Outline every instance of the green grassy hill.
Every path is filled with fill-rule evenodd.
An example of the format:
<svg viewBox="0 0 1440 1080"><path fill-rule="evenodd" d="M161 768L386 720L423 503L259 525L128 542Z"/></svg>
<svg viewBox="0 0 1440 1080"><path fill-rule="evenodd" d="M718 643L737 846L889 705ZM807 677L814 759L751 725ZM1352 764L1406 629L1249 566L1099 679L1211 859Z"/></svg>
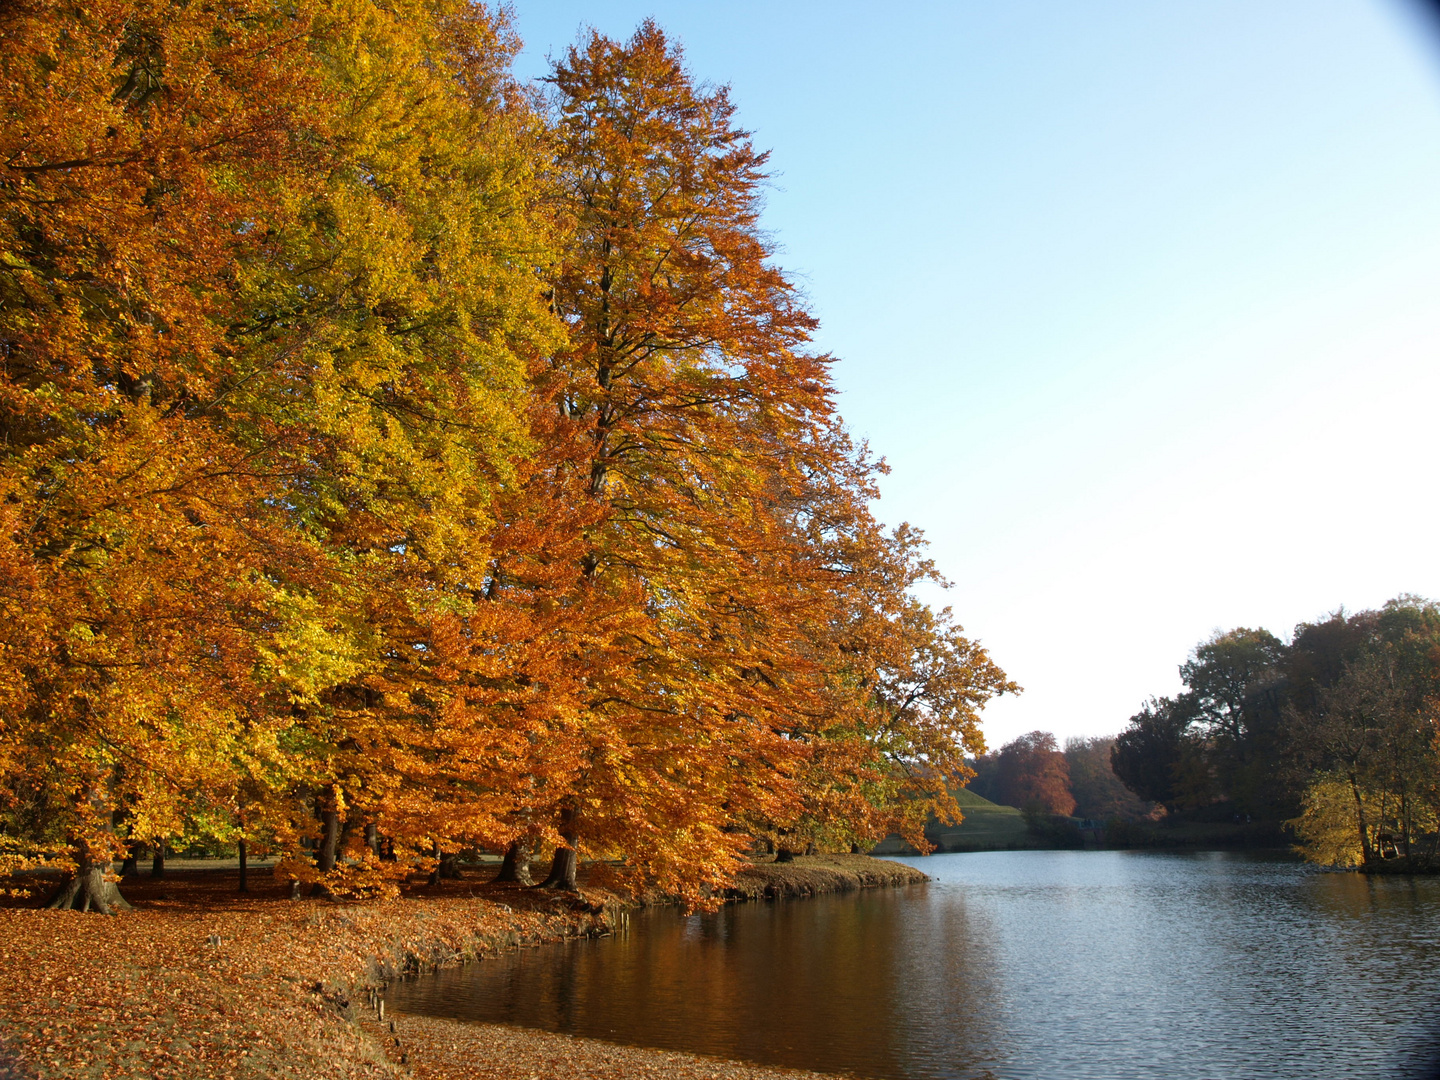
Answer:
<svg viewBox="0 0 1440 1080"><path fill-rule="evenodd" d="M942 825L933 820L926 827L926 837L941 851L967 851L1002 850L1044 846L1028 833L1021 811L1012 807L997 805L966 789L960 789L954 794L965 819L958 825ZM893 834L870 852L876 855L909 853L912 849Z"/></svg>

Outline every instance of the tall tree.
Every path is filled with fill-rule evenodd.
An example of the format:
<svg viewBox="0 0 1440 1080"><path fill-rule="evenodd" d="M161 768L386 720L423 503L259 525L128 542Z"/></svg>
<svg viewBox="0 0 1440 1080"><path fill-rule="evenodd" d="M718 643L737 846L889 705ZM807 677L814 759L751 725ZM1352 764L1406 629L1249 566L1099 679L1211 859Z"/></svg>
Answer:
<svg viewBox="0 0 1440 1080"><path fill-rule="evenodd" d="M262 574L281 565L303 573L309 545L278 521L264 468L207 409L228 369L227 331L239 313L239 268L264 249L262 222L285 214L281 183L307 160L300 132L316 93L306 46L312 12L246 3L218 8L104 2L84 8L22 3L0 9L0 71L0 353L0 500L7 508L3 561L28 592L4 594L0 679L15 812L27 816L32 835L72 845L79 875L65 902L107 911L118 899L103 873L116 850L115 811L173 821L189 800L224 784L257 697L248 676L268 597Z"/></svg>
<svg viewBox="0 0 1440 1080"><path fill-rule="evenodd" d="M1280 714L1284 696L1282 669L1285 646L1269 631L1239 628L1218 634L1197 646L1189 660L1179 668L1188 691L1176 704L1189 712L1194 736L1204 741L1208 751L1208 767L1214 774L1219 795L1233 803L1239 811L1274 818L1283 804L1282 784L1277 769L1279 760Z"/></svg>
<svg viewBox="0 0 1440 1080"><path fill-rule="evenodd" d="M1437 752L1437 693L1440 677L1440 605L1405 595L1387 603L1382 611L1342 616L1297 631L1294 650L1311 649L1317 657L1296 659L1296 669L1317 675L1312 684L1301 687L1287 713L1294 757L1306 774L1305 811L1294 821L1312 857L1334 860L1336 822L1343 821L1358 862L1369 863L1392 854L1417 855L1422 845L1433 858L1440 841L1440 758ZM1347 649L1333 662L1337 643Z"/></svg>
<svg viewBox="0 0 1440 1080"><path fill-rule="evenodd" d="M1076 803L1070 788L1069 768L1064 755L1059 749L1052 733L1035 731L1019 737L1001 748L997 756L997 789L1005 804L1055 815L1070 815L1075 809Z"/></svg>
<svg viewBox="0 0 1440 1080"><path fill-rule="evenodd" d="M733 109L724 90L698 91L683 69L681 54L648 22L623 46L595 34L567 54L554 71L558 157L572 236L554 283L553 306L570 330L570 347L555 358L557 407L569 426L587 496L605 509L588 534L580 569L592 592L626 603L638 621L589 656L588 748L583 783L563 812L570 846L582 830L594 849L624 848L637 870L693 889L734 865L745 842L724 831L720 808L767 802L787 786L782 764L796 754L768 722L776 691L757 673L785 667L785 574L795 557L767 510L767 489L785 485L786 462L769 451L794 442L828 413L826 363L803 349L812 324L758 232L759 195L765 158L732 123ZM551 883L569 886L572 874L563 866Z"/></svg>
<svg viewBox="0 0 1440 1080"><path fill-rule="evenodd" d="M629 611L631 621L586 657L586 749L574 792L558 812L565 839L550 883L571 883L574 845L625 856L631 871L690 897L726 878L742 860L753 831L815 830L802 821L839 820L838 808L889 790L945 790L938 773L964 770L954 746L979 741L973 710L1007 683L980 649L903 595L917 579L909 539L883 540L865 508L872 467L844 436L833 413L826 359L807 346L814 322L772 257L758 221L766 158L736 126L726 90L697 88L684 70L681 53L648 21L623 45L592 33L554 69L557 153L571 236L554 283L553 306L569 329L571 347L554 357L556 411L574 449L573 468L602 515L587 529L580 569L590 594ZM861 630L836 597L862 601L869 621ZM874 633L883 623L899 641Z"/></svg>
<svg viewBox="0 0 1440 1080"><path fill-rule="evenodd" d="M1080 737L1067 739L1063 751L1068 767L1071 790L1076 801L1075 816L1103 821L1115 818L1134 820L1148 816L1152 808L1133 794L1115 774L1111 762L1116 740L1111 737Z"/></svg>
<svg viewBox="0 0 1440 1080"><path fill-rule="evenodd" d="M1194 754L1189 733L1190 719L1187 711L1170 698L1152 698L1131 718L1127 727L1116 739L1111 754L1112 770L1141 799L1162 804L1171 811L1183 808L1187 800L1180 780L1185 761Z"/></svg>

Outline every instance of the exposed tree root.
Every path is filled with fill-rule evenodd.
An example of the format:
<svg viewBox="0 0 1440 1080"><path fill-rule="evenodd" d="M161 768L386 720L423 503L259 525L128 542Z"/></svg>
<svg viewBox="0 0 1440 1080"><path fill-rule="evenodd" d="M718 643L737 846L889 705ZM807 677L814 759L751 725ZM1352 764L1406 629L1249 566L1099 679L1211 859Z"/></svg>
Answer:
<svg viewBox="0 0 1440 1080"><path fill-rule="evenodd" d="M75 910L85 912L95 911L101 914L110 915L133 910L131 905L124 899L115 882L107 879L108 865L96 863L82 866L74 877L63 884L47 906L55 910Z"/></svg>

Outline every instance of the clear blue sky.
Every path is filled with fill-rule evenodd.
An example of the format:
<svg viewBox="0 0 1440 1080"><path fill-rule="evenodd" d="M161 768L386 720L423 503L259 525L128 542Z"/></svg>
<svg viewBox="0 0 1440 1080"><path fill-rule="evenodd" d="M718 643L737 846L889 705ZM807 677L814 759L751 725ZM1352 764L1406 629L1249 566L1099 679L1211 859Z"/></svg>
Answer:
<svg viewBox="0 0 1440 1080"><path fill-rule="evenodd" d="M892 464L878 516L922 526L953 589L936 596L1028 691L986 711L991 746L1038 727L1065 736L1116 733L1147 695L1177 690L1176 665L1215 628L1264 625L1284 638L1298 621L1379 604L1402 591L1440 598L1440 36L1399 0L937 3L763 2L516 2L521 77L538 77L584 25L623 39L648 15L682 43L697 79L730 84L741 122L772 155L777 177L764 220L822 323L819 345L835 354L842 414Z"/></svg>

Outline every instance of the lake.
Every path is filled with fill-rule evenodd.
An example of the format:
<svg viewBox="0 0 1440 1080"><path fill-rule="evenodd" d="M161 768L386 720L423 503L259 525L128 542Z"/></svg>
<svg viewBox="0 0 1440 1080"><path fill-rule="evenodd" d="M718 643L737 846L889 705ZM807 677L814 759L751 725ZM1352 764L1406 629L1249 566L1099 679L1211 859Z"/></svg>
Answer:
<svg viewBox="0 0 1440 1080"><path fill-rule="evenodd" d="M1440 880L1325 873L1297 863L1242 853L1197 853L1028 851L941 855L906 860L934 878L928 885L802 900L735 905L713 915L684 917L672 908L636 913L627 934L530 950L394 985L386 997L392 1011L541 1028L618 1042L877 1078L1144 1078L1432 1078L1440 1049Z"/></svg>

